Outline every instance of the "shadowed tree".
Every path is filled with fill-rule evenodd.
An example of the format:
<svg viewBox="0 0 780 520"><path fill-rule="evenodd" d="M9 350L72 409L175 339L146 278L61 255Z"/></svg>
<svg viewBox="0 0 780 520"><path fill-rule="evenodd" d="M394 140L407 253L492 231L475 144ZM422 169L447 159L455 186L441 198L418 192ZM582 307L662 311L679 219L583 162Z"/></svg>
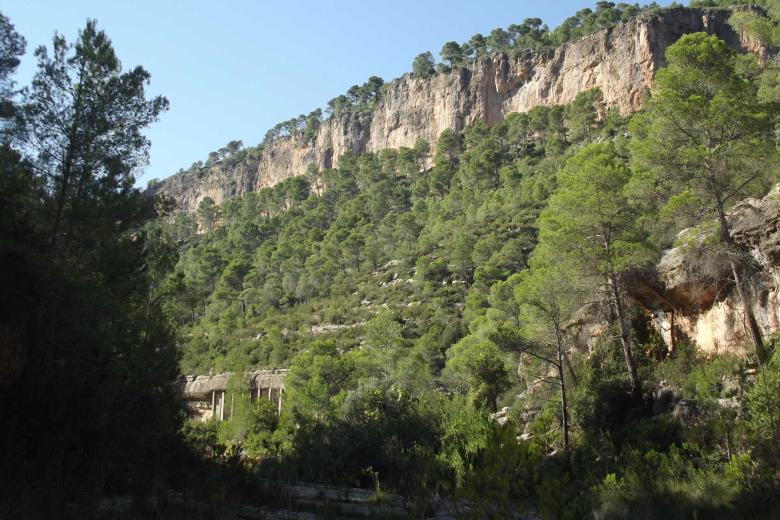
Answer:
<svg viewBox="0 0 780 520"><path fill-rule="evenodd" d="M147 99L145 89L150 75L140 66L124 72L107 36L89 20L73 45L57 34L50 50L41 46L35 53L39 65L19 111L27 130L18 140L24 160L25 189L13 194L5 183L13 173L8 155L1 154L0 206L7 207L7 200L24 205L7 228L0 224L0 284L5 292L0 314L0 334L9 334L24 360L19 373L4 374L0 402L3 472L5 494L0 502L0 517L50 518L64 515L87 516L96 500L107 493L146 493L159 476L164 442L169 442L177 423L172 383L176 376L176 352L170 330L157 302L164 287L163 275L177 258L172 242L157 229L139 229L154 213L154 201L133 187L137 171L145 164L149 143L142 132L168 105L163 97ZM0 23L0 32L7 31L7 24ZM13 66L4 59L0 67ZM70 508L84 505L80 513Z"/></svg>
<svg viewBox="0 0 780 520"><path fill-rule="evenodd" d="M168 101L162 97L146 100L144 87L151 76L140 66L123 73L120 63L106 34L97 30L95 21L90 20L81 32L76 44L69 44L61 35L54 36L51 53L43 46L35 51L39 71L34 77L25 105L30 134L29 146L36 158L36 170L47 180L46 188L52 195L50 241L55 246L61 237L64 221L68 221L72 232L86 202L101 191L130 189L134 182L133 173L147 161L149 142L141 131L167 109Z"/></svg>

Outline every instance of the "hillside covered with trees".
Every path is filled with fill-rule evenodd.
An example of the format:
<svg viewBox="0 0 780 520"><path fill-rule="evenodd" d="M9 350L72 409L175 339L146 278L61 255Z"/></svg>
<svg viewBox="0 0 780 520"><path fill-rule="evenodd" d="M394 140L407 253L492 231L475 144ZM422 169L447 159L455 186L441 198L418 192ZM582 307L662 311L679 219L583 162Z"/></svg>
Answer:
<svg viewBox="0 0 780 520"><path fill-rule="evenodd" d="M729 22L768 49L764 55L739 54L713 35L690 33L671 46L639 113L625 116L606 104L599 89L580 93L568 106L540 106L490 126L481 121L407 148L343 155L332 169L310 169L267 189L219 204L206 197L193 215L175 211L164 197L150 198L132 186L149 144L141 132L167 108L167 100L144 96L149 76L141 67L123 70L106 35L89 21L73 45L57 35L50 50L37 50L38 74L20 94L11 78L25 43L7 18L0 18L0 85L3 145L0 149L0 275L5 292L0 320L3 485L0 515L36 518L220 518L235 503L274 507L292 515L307 507L323 518L338 518L336 510L291 503L277 485L305 483L371 490L376 504L399 494L403 506L387 518L429 518L444 510L449 518L775 518L780 512L780 356L756 306L776 278L777 260L763 261L735 230L734 207L751 197L777 207L778 160L778 68L780 3L765 0L762 9L735 10ZM695 272L687 274L739 309L740 345L717 355L673 328L661 330L637 293L658 282L658 263L672 247L697 259ZM599 1L595 11L582 10L554 31L534 20L441 49L448 68L483 52L535 49L567 42L653 8ZM233 372L228 420L187 420L178 392L180 375ZM241 373L260 368L288 368L282 412L265 399L252 399ZM373 77L330 108L362 110L381 96L383 80ZM322 110L271 129L267 140L294 132L316 132ZM248 152L235 140L208 158L212 162L238 160ZM417 57L414 74L436 74L433 56ZM126 510L106 502L106 497L132 497ZM774 241L777 229L759 230Z"/></svg>

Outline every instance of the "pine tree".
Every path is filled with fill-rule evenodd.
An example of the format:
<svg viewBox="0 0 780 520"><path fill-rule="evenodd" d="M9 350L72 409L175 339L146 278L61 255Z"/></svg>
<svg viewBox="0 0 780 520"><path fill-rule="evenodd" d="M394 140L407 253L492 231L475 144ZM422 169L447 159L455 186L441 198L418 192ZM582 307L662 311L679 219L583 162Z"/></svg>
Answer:
<svg viewBox="0 0 780 520"><path fill-rule="evenodd" d="M647 262L653 255L646 243L644 234L637 224L637 212L633 209L624 191L631 175L624 159L618 156L612 143L607 142L590 145L580 150L568 161L558 177L559 187L550 198L547 208L541 213L539 221L539 243L549 249L549 255L553 258L557 257L577 271L582 283L590 283L599 288L612 309L618 328L632 392L635 397L641 396L640 382L638 377L624 285L622 277L627 270Z"/></svg>
<svg viewBox="0 0 780 520"><path fill-rule="evenodd" d="M658 73L654 91L645 113L634 118L631 125L634 166L641 186L669 208L685 208L687 212L701 214L704 220L715 219L718 223L720 240L729 260L729 266L738 295L742 303L756 352L762 362L767 358L761 331L751 305L751 288L745 277L751 261L743 246L735 242L727 213L733 204L747 196L762 196L775 175L778 154L772 136L773 107L760 102L755 85L740 74L740 58L721 41L704 33L685 35L666 51L667 67Z"/></svg>

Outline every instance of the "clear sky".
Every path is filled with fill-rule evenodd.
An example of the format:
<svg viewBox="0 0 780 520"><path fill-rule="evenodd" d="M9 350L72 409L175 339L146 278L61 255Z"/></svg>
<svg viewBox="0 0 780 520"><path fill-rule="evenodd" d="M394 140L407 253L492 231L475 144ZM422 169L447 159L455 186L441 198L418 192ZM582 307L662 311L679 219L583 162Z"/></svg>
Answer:
<svg viewBox="0 0 780 520"><path fill-rule="evenodd" d="M87 18L94 18L109 35L125 67L141 64L152 74L150 93L166 95L171 107L147 133L152 142L150 164L137 183L144 187L149 179L166 177L236 138L248 146L259 143L267 129L279 122L314 109L374 74L388 81L410 70L413 56L430 49L435 55L446 40L464 41L477 32L487 35L493 27L505 27L529 17L540 17L553 28L582 7L594 7L596 1L576 0L388 0L377 2L363 0L233 1L169 0L0 0L0 9L27 39L28 53L19 69L18 82L25 85L34 72L33 49L42 44L49 44L56 30L72 41Z"/></svg>

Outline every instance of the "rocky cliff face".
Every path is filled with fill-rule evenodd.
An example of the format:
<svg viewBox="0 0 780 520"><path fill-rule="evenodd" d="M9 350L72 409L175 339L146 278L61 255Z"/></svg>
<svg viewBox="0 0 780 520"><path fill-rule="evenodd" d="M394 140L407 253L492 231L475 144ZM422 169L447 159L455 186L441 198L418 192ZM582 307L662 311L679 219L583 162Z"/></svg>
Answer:
<svg viewBox="0 0 780 520"><path fill-rule="evenodd" d="M678 338L694 339L701 350L712 355L728 352L753 352L743 306L730 282L725 259L721 258L709 247L694 244L674 248L665 252L657 266L657 278L645 279L635 284L635 298L646 311L652 323L670 347ZM753 279L752 307L763 333L767 335L780 330L780 184L763 199L745 199L733 209L729 217L735 239L746 248L755 263L756 273Z"/></svg>
<svg viewBox="0 0 780 520"><path fill-rule="evenodd" d="M728 11L677 8L665 11L658 15L642 17L564 45L554 50L527 57L517 57L499 53L476 61L468 66L425 79L406 75L391 82L382 101L369 114L350 114L325 122L314 139L310 141L294 138L279 139L265 149L258 159L233 168L214 167L199 178L196 174L177 174L161 182L153 190L169 195L176 201L179 210L193 212L204 197L209 196L218 203L245 193L274 185L286 178L304 173L309 163L324 168L331 167L344 152L376 151L387 148L411 147L419 137L433 144L444 129L458 130L479 119L491 124L501 121L508 113L528 110L536 106L568 103L580 92L599 87L608 106L617 106L624 115L640 108L642 91L651 85L654 74L662 62L665 49L686 33L705 31L717 35L734 48L753 50L751 43L734 32L727 23Z"/></svg>
<svg viewBox="0 0 780 520"><path fill-rule="evenodd" d="M693 340L701 352L712 356L727 353L750 354L754 352L743 305L732 282L727 260L717 246L708 245L708 239L717 227L712 226L706 231L691 229L681 231L679 239L683 245L666 250L653 268L630 274L627 283L630 299L639 311L636 317L658 333L668 348L673 350L680 341ZM739 203L731 211L728 218L735 241L742 246L753 265L747 276L752 286L751 306L765 337L780 331L780 183L761 199L749 198ZM592 303L581 308L567 328L575 343L581 348L590 350L609 327L608 309L604 305Z"/></svg>

